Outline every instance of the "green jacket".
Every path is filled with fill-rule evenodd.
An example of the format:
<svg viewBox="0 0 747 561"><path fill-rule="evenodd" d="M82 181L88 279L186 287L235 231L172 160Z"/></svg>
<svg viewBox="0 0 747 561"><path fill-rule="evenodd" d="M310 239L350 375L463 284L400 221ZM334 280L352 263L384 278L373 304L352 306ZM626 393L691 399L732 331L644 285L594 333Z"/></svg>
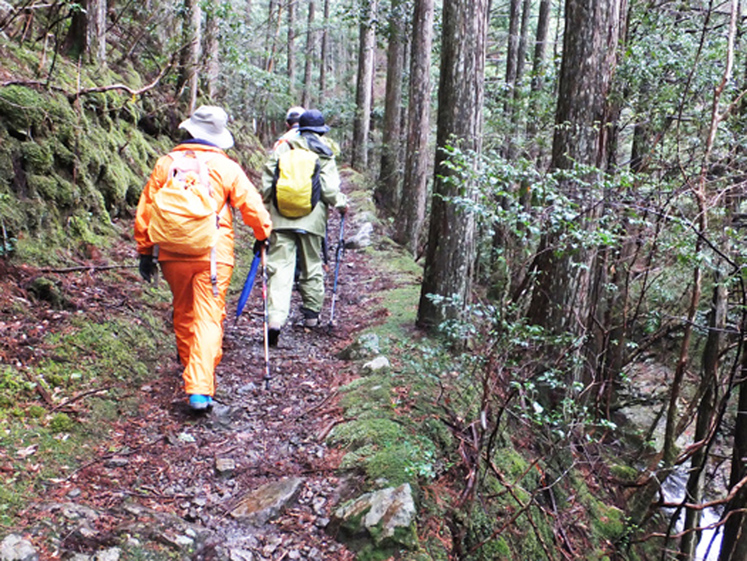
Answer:
<svg viewBox="0 0 747 561"><path fill-rule="evenodd" d="M333 207L339 209L346 208L347 202L345 195L340 191L340 179L333 153L320 135L309 132L305 132L293 138L281 143L270 155L262 170L262 187L261 192L264 204L271 215L273 230L289 230L306 232L324 237L326 230L328 208ZM291 144L296 148L313 149L319 156L320 165L321 199L311 213L303 217L297 218L288 218L280 215L272 201L272 184L279 156L291 149Z"/></svg>

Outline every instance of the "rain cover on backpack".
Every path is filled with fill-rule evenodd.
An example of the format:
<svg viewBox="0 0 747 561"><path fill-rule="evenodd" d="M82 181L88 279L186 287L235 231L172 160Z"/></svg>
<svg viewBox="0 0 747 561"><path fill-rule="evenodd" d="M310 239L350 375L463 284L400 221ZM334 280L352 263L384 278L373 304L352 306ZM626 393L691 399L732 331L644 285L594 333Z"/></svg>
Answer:
<svg viewBox="0 0 747 561"><path fill-rule="evenodd" d="M320 168L319 156L313 151L297 147L290 144L291 149L280 155L275 172L272 190L272 196L275 207L282 216L289 218L299 218L310 214L320 199L321 195Z"/></svg>
<svg viewBox="0 0 747 561"><path fill-rule="evenodd" d="M148 232L150 239L161 248L168 251L190 255L198 255L206 253L217 244L219 233L219 218L216 201L213 199L206 166L206 160L201 161L198 154L192 151L172 152L173 162L169 170L167 182L154 195Z"/></svg>

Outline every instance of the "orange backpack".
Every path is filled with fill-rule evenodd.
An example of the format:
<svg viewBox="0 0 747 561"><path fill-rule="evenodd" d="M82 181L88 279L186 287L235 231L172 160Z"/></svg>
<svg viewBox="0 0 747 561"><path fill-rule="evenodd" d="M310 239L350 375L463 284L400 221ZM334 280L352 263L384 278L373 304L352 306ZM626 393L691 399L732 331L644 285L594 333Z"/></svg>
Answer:
<svg viewBox="0 0 747 561"><path fill-rule="evenodd" d="M155 245L154 254L156 258L160 247L172 252L193 256L210 252L212 292L217 296L217 278L216 247L219 237L219 227L220 216L226 207L227 203L218 211L216 202L213 197L206 163L215 155L189 151L177 151L169 154L173 160L166 183L156 192L153 198L148 234L149 238Z"/></svg>

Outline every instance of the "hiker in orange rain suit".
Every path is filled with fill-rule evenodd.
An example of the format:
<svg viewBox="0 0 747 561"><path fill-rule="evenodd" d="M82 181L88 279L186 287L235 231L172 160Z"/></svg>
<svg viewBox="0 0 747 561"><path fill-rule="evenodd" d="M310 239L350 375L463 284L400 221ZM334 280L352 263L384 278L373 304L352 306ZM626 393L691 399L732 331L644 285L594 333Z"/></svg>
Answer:
<svg viewBox="0 0 747 561"><path fill-rule="evenodd" d="M220 211L219 239L216 248L218 298L214 295L210 274L210 253L194 256L173 253L159 248L158 259L173 296L173 321L180 361L185 368L183 373L184 385L192 409L200 410L210 408L215 391L214 372L222 357L223 322L226 316L225 299L234 264L234 234L232 213L223 205L229 205L240 211L245 224L253 229L257 243L265 243L271 232L271 218L264 206L260 195L238 163L229 158L223 150L233 146L233 137L226 127L227 115L220 107L202 106L191 117L180 124L180 128L187 130L193 138L177 145L173 150L213 153L206 163L214 198ZM140 258L140 273L147 282L156 271L156 265L152 257L154 243L149 240L148 228L154 194L165 184L173 158L167 154L159 158L139 200L135 223L135 237Z"/></svg>

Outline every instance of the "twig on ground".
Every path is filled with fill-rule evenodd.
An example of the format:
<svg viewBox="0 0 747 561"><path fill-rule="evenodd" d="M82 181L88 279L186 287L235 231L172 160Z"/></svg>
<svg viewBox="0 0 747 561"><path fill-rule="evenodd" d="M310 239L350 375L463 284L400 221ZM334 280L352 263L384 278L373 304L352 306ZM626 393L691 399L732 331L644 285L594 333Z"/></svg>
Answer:
<svg viewBox="0 0 747 561"><path fill-rule="evenodd" d="M99 393L105 392L109 391L112 387L108 386L102 388L94 389L83 392L66 400L55 406L50 410L53 412L70 405L75 402L85 397Z"/></svg>
<svg viewBox="0 0 747 561"><path fill-rule="evenodd" d="M94 271L118 269L133 269L138 267L138 265L93 265L89 266L79 266L64 268L45 268L39 269L39 272L50 273L64 273L86 271Z"/></svg>
<svg viewBox="0 0 747 561"><path fill-rule="evenodd" d="M338 391L336 390L328 395L321 401L317 404L311 407L300 413L300 414L293 418L291 422L295 422L301 419L310 413L320 408L324 405L331 399L338 395Z"/></svg>

